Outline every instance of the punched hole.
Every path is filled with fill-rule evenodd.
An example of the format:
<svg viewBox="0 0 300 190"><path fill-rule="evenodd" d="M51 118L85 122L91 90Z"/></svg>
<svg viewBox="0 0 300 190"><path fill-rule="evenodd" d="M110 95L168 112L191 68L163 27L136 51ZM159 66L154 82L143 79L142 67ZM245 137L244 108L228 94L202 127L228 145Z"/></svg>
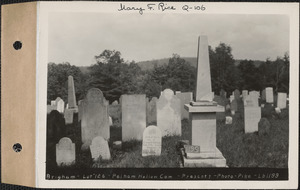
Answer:
<svg viewBox="0 0 300 190"><path fill-rule="evenodd" d="M21 144L17 143L13 145L13 149L15 152L19 152L23 149L22 148Z"/></svg>
<svg viewBox="0 0 300 190"><path fill-rule="evenodd" d="M18 41L15 41L13 45L14 49L17 50L21 49L22 47L22 42Z"/></svg>

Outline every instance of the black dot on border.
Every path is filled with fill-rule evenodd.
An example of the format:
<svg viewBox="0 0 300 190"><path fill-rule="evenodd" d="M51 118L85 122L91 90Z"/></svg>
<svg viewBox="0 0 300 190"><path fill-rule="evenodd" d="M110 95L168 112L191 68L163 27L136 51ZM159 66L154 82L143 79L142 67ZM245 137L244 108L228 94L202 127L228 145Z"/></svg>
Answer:
<svg viewBox="0 0 300 190"><path fill-rule="evenodd" d="M21 49L22 47L22 42L20 41L15 41L13 45L14 49L17 50Z"/></svg>
<svg viewBox="0 0 300 190"><path fill-rule="evenodd" d="M15 152L19 152L23 149L22 148L21 144L17 143L13 145L13 149Z"/></svg>

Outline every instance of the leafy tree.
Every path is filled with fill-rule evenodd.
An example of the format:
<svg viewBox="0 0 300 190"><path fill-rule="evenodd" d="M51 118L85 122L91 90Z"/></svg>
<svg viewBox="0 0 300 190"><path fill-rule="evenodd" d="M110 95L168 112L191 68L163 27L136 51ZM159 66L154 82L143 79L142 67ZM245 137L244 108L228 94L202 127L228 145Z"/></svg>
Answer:
<svg viewBox="0 0 300 190"><path fill-rule="evenodd" d="M223 89L228 92L231 92L239 87L241 80L237 70L234 64L235 61L234 61L232 53L232 48L228 45L224 43L220 43L214 50L209 46L209 52L210 64L212 83L212 88L214 92L218 92L222 89Z"/></svg>
<svg viewBox="0 0 300 190"><path fill-rule="evenodd" d="M84 94L85 86L84 81L84 77L79 68L75 66L69 65L71 64L67 62L65 63L56 64L54 63L48 63L48 76L47 97L47 103L49 104L51 100L55 100L57 97L61 97L65 102L67 102L68 90L68 77L69 75L73 76L74 81L75 91L77 99L83 98Z"/></svg>
<svg viewBox="0 0 300 190"><path fill-rule="evenodd" d="M131 94L137 92L137 78L141 70L137 64L133 62L127 63L121 58L121 54L119 51L111 50L104 50L101 54L95 57L97 63L90 67L90 78L88 82L89 87L95 87L100 89L103 93L106 98L111 102L118 99L123 94Z"/></svg>
<svg viewBox="0 0 300 190"><path fill-rule="evenodd" d="M177 54L173 54L173 55L169 60L168 64L163 64L165 65L159 66L155 65L152 71L150 71L147 77L147 79L150 83L148 84L154 87L159 88L159 91L161 91L165 89L165 88L169 88L173 90L173 91L177 91L179 90L184 92L189 91L194 91L195 87L196 77L196 72L195 68L190 65L191 64L187 62L178 55ZM150 93L146 95L149 96L153 96L151 95L159 93L161 92L154 91L147 91Z"/></svg>
<svg viewBox="0 0 300 190"><path fill-rule="evenodd" d="M242 60L239 65L238 68L240 71L242 78L241 87L242 89L253 90L259 91L263 89L263 82L262 84L263 78L259 73L259 69L255 67L254 62L251 60Z"/></svg>

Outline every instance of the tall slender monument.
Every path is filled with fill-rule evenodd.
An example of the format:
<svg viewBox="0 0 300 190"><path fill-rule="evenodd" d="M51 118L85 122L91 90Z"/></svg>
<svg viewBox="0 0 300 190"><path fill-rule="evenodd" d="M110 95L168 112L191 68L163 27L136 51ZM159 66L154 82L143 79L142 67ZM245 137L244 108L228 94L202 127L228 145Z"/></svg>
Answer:
<svg viewBox="0 0 300 190"><path fill-rule="evenodd" d="M184 163L183 162L184 167L226 167L226 160L216 146L216 112L224 112L224 107L217 105L217 103L213 101L213 93L211 90L211 80L209 59L208 48L208 41L207 36L199 36L198 45L197 68L196 98L195 100L189 104L185 104L185 108L190 114L190 118L191 126L189 130L190 137L189 138L189 142L193 145L201 147L199 152L186 152L185 156L183 157Z"/></svg>
<svg viewBox="0 0 300 190"><path fill-rule="evenodd" d="M73 108L77 109L78 108L76 104L76 99L75 92L74 81L72 76L68 76L68 103L69 107L67 108L71 109L75 109Z"/></svg>
<svg viewBox="0 0 300 190"><path fill-rule="evenodd" d="M78 111L78 107L76 103L75 89L74 85L74 81L72 76L68 76L68 106L65 110L64 113L65 123L67 124L71 124L73 123L73 119L74 113L77 113Z"/></svg>

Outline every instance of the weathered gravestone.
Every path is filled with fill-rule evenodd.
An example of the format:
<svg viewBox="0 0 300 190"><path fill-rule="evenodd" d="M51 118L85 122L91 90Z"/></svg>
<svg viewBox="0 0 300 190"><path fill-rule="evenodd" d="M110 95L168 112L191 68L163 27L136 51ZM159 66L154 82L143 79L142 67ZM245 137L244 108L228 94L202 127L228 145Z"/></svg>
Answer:
<svg viewBox="0 0 300 190"><path fill-rule="evenodd" d="M244 106L253 107L258 107L258 96L256 92L251 93L251 91L248 96L247 96L245 100L244 98Z"/></svg>
<svg viewBox="0 0 300 190"><path fill-rule="evenodd" d="M262 94L261 99L265 101L266 99L266 90L264 90L266 89L262 90Z"/></svg>
<svg viewBox="0 0 300 190"><path fill-rule="evenodd" d="M58 166L62 166L60 165L66 166L71 165L75 163L75 145L76 144L72 143L71 139L65 137L61 139L60 140L58 144L56 144L56 161Z"/></svg>
<svg viewBox="0 0 300 190"><path fill-rule="evenodd" d="M65 123L66 124L72 124L73 122L74 110L70 109L66 109L64 113Z"/></svg>
<svg viewBox="0 0 300 190"><path fill-rule="evenodd" d="M51 106L56 106L56 101L54 100L51 101Z"/></svg>
<svg viewBox="0 0 300 190"><path fill-rule="evenodd" d="M55 153L56 149L56 145L62 137L66 136L65 120L64 119L62 115L56 110L54 110L50 112L50 113L47 117L47 125L46 144L46 157L47 163L57 164L56 163L56 158Z"/></svg>
<svg viewBox="0 0 300 190"><path fill-rule="evenodd" d="M249 91L249 96L251 100L251 106L258 107L259 105L258 99L259 97L259 92L255 91L251 91L250 93ZM248 103L247 106L249 106Z"/></svg>
<svg viewBox="0 0 300 190"><path fill-rule="evenodd" d="M248 90L243 90L242 93L243 100L245 100L247 98L248 94Z"/></svg>
<svg viewBox="0 0 300 190"><path fill-rule="evenodd" d="M221 88L220 93L221 98L226 98L227 94L225 90L223 88L222 90Z"/></svg>
<svg viewBox="0 0 300 190"><path fill-rule="evenodd" d="M230 104L234 99L234 95L230 95Z"/></svg>
<svg viewBox="0 0 300 190"><path fill-rule="evenodd" d="M122 141L137 140L142 140L143 134L143 132L146 127L146 96L144 95L122 95L121 98L122 104L121 102L122 118Z"/></svg>
<svg viewBox="0 0 300 190"><path fill-rule="evenodd" d="M285 109L286 107L287 98L287 94L285 93L283 93L279 92L277 98L277 107L281 109Z"/></svg>
<svg viewBox="0 0 300 190"><path fill-rule="evenodd" d="M56 101L55 99L56 103L56 108L58 112L63 113L64 113L65 104L63 100L59 97L57 97Z"/></svg>
<svg viewBox="0 0 300 190"><path fill-rule="evenodd" d="M189 114L187 110L185 110L184 106L185 104L189 104L192 100L192 96L193 96L192 92L184 92L182 93L176 93L175 97L176 96L180 101L181 109L181 119L187 119L189 118Z"/></svg>
<svg viewBox="0 0 300 190"><path fill-rule="evenodd" d="M118 105L118 101L116 100L112 102L112 105Z"/></svg>
<svg viewBox="0 0 300 190"><path fill-rule="evenodd" d="M236 99L234 99L231 103L231 111L232 115L235 115L235 112L239 111L238 110L238 103Z"/></svg>
<svg viewBox="0 0 300 190"><path fill-rule="evenodd" d="M235 90L233 96L234 94L234 99L239 100L240 98L240 91L237 89Z"/></svg>
<svg viewBox="0 0 300 190"><path fill-rule="evenodd" d="M156 104L158 99L156 98L158 97L152 97L151 101L149 103L147 100L147 106L146 104L147 108L147 121L148 125L150 123L156 123L157 121L157 111Z"/></svg>
<svg viewBox="0 0 300 190"><path fill-rule="evenodd" d="M162 133L163 136L170 135L177 135L181 136L181 113L180 100L175 96L173 91L169 89L165 89L157 102L157 126L161 129Z"/></svg>
<svg viewBox="0 0 300 190"><path fill-rule="evenodd" d="M142 150L142 156L160 156L161 152L162 141L162 137L160 129L158 127L151 125L152 126L148 126L144 131L143 135Z"/></svg>
<svg viewBox="0 0 300 190"><path fill-rule="evenodd" d="M110 160L111 158L110 150L109 149L108 143L102 136L98 136L93 139L91 144L90 147L91 154L94 161L98 161L100 157L103 160Z"/></svg>
<svg viewBox="0 0 300 190"><path fill-rule="evenodd" d="M87 94L85 98L81 103L80 106L82 105L81 128L82 134L83 149L87 149L91 142L93 138L97 136L101 136L105 139L109 139L110 137L109 120L107 109L107 105L105 105L106 101L101 90L100 90L96 88L91 88L93 89L88 90Z"/></svg>
<svg viewBox="0 0 300 190"><path fill-rule="evenodd" d="M272 87L268 87L264 90L266 90L266 102L269 103L273 103L274 102L273 93L273 88Z"/></svg>
<svg viewBox="0 0 300 190"><path fill-rule="evenodd" d="M261 117L261 108L259 107L250 107L246 106L244 110L245 128L245 133L250 133L258 131L258 122L260 121Z"/></svg>
<svg viewBox="0 0 300 190"><path fill-rule="evenodd" d="M59 140L66 135L65 121L63 117L57 110L52 110L54 111L51 111L48 118L47 119L47 142L54 144L58 143Z"/></svg>
<svg viewBox="0 0 300 190"><path fill-rule="evenodd" d="M245 129L245 133L250 133L258 131L258 123L261 117L261 109L258 104L258 92L256 91L250 91L249 94L244 102L245 107L244 108L244 117Z"/></svg>

